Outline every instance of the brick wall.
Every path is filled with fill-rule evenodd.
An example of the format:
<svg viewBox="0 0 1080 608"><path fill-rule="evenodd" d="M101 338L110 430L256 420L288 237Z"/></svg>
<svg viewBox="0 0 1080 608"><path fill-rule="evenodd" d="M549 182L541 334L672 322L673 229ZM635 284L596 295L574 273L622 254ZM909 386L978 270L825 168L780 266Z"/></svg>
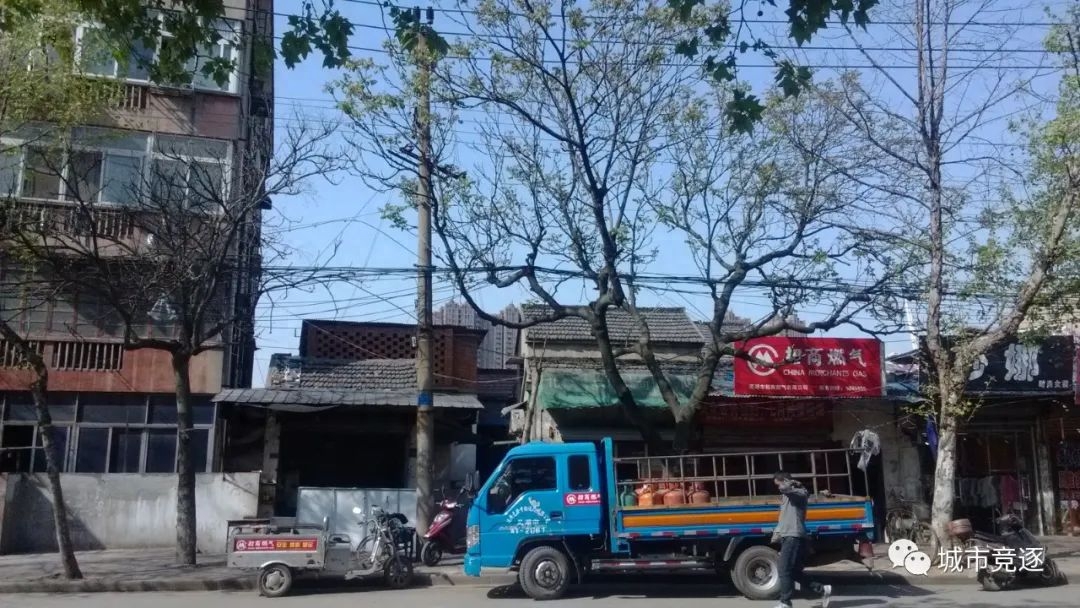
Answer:
<svg viewBox="0 0 1080 608"><path fill-rule="evenodd" d="M117 369L91 370L49 368L49 391L86 392L146 392L171 393L176 389L169 353L159 350L142 349L123 352ZM191 361L192 392L199 394L216 394L221 388L222 351L217 350L203 352ZM0 366L0 390L25 391L33 379L33 373L29 370ZM47 363L53 361L53 349L58 348L58 343L46 343L43 354Z"/></svg>
<svg viewBox="0 0 1080 608"><path fill-rule="evenodd" d="M413 325L307 321L301 337L300 355L304 357L344 360L381 359L415 359L415 345L416 327ZM433 352L433 365L435 376L435 387L439 389L475 390L478 348L483 336L482 332L461 327L445 326L435 328L435 340Z"/></svg>

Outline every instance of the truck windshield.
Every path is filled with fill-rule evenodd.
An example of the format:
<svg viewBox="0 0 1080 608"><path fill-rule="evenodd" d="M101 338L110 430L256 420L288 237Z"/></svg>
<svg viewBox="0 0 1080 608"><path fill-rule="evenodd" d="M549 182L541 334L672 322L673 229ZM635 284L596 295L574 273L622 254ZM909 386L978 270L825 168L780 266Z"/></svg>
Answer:
<svg viewBox="0 0 1080 608"><path fill-rule="evenodd" d="M548 491L556 489L556 469L554 457L529 457L527 458L517 458L508 462L502 473L491 489L488 511L492 513L501 513L524 493L534 491Z"/></svg>

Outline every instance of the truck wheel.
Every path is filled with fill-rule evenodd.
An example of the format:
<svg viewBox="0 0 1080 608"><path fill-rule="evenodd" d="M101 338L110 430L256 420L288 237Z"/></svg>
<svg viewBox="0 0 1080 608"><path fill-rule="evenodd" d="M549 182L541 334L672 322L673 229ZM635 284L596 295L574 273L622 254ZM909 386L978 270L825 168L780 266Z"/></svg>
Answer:
<svg viewBox="0 0 1080 608"><path fill-rule="evenodd" d="M519 574L519 582L524 592L531 598L535 600L553 600L558 599L564 595L570 583L570 571L568 559L564 553L552 547L542 546L530 550L525 556L521 564Z"/></svg>
<svg viewBox="0 0 1080 608"><path fill-rule="evenodd" d="M775 599L779 594L779 552L767 546L754 546L743 551L736 560L732 574L734 586L747 598L753 600L768 600Z"/></svg>
<svg viewBox="0 0 1080 608"><path fill-rule="evenodd" d="M285 596L290 590L293 583L293 575L290 568L281 564L271 564L260 570L257 581L257 585L260 595L273 598Z"/></svg>
<svg viewBox="0 0 1080 608"><path fill-rule="evenodd" d="M441 545L438 541L434 540L424 544L421 553L421 560L425 566L432 567L436 566L443 559L443 550Z"/></svg>

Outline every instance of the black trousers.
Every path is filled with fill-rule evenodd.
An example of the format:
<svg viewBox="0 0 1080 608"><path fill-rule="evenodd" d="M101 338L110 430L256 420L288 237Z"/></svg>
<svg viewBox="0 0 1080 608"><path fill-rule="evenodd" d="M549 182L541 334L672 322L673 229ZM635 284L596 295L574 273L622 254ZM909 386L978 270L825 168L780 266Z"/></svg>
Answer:
<svg viewBox="0 0 1080 608"><path fill-rule="evenodd" d="M822 584L807 581L804 572L804 564L806 556L808 539L804 537L782 537L779 562L780 603L786 606L791 606L795 583L798 582L804 592L809 591L816 595L821 595L823 590Z"/></svg>

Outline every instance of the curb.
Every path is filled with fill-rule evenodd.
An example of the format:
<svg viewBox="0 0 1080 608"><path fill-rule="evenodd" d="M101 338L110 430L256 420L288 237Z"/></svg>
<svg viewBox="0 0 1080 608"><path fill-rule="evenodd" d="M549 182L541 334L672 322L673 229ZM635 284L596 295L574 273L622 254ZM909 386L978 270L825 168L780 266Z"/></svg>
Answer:
<svg viewBox="0 0 1080 608"><path fill-rule="evenodd" d="M130 580L87 579L77 580L47 580L0 583L0 594L37 593L55 593L60 594L91 593L150 592L173 591L183 592L190 591L227 591L250 590L255 589L255 578L249 576L221 579L184 579L164 580L160 579Z"/></svg>
<svg viewBox="0 0 1080 608"><path fill-rule="evenodd" d="M149 592L228 591L250 591L255 589L255 577L253 573L234 577L211 579L207 578L126 580L88 579L75 581L59 580L46 580L0 583L0 594L47 593L52 594ZM808 568L807 572L813 580L843 587L865 587L898 586L907 587L969 585L976 584L975 578L964 575L936 576L907 576L889 571L817 571ZM687 588L731 587L708 577L690 577L672 580L658 574L653 581L629 580L612 576L586 583L582 587L596 590L614 587L632 594L644 587L653 591L660 589ZM417 572L413 589L430 587L495 588L516 585L518 576L509 572L476 577L440 572ZM322 580L312 584L328 587L347 586L345 582ZM1066 577L1080 579L1080 573L1065 572Z"/></svg>

